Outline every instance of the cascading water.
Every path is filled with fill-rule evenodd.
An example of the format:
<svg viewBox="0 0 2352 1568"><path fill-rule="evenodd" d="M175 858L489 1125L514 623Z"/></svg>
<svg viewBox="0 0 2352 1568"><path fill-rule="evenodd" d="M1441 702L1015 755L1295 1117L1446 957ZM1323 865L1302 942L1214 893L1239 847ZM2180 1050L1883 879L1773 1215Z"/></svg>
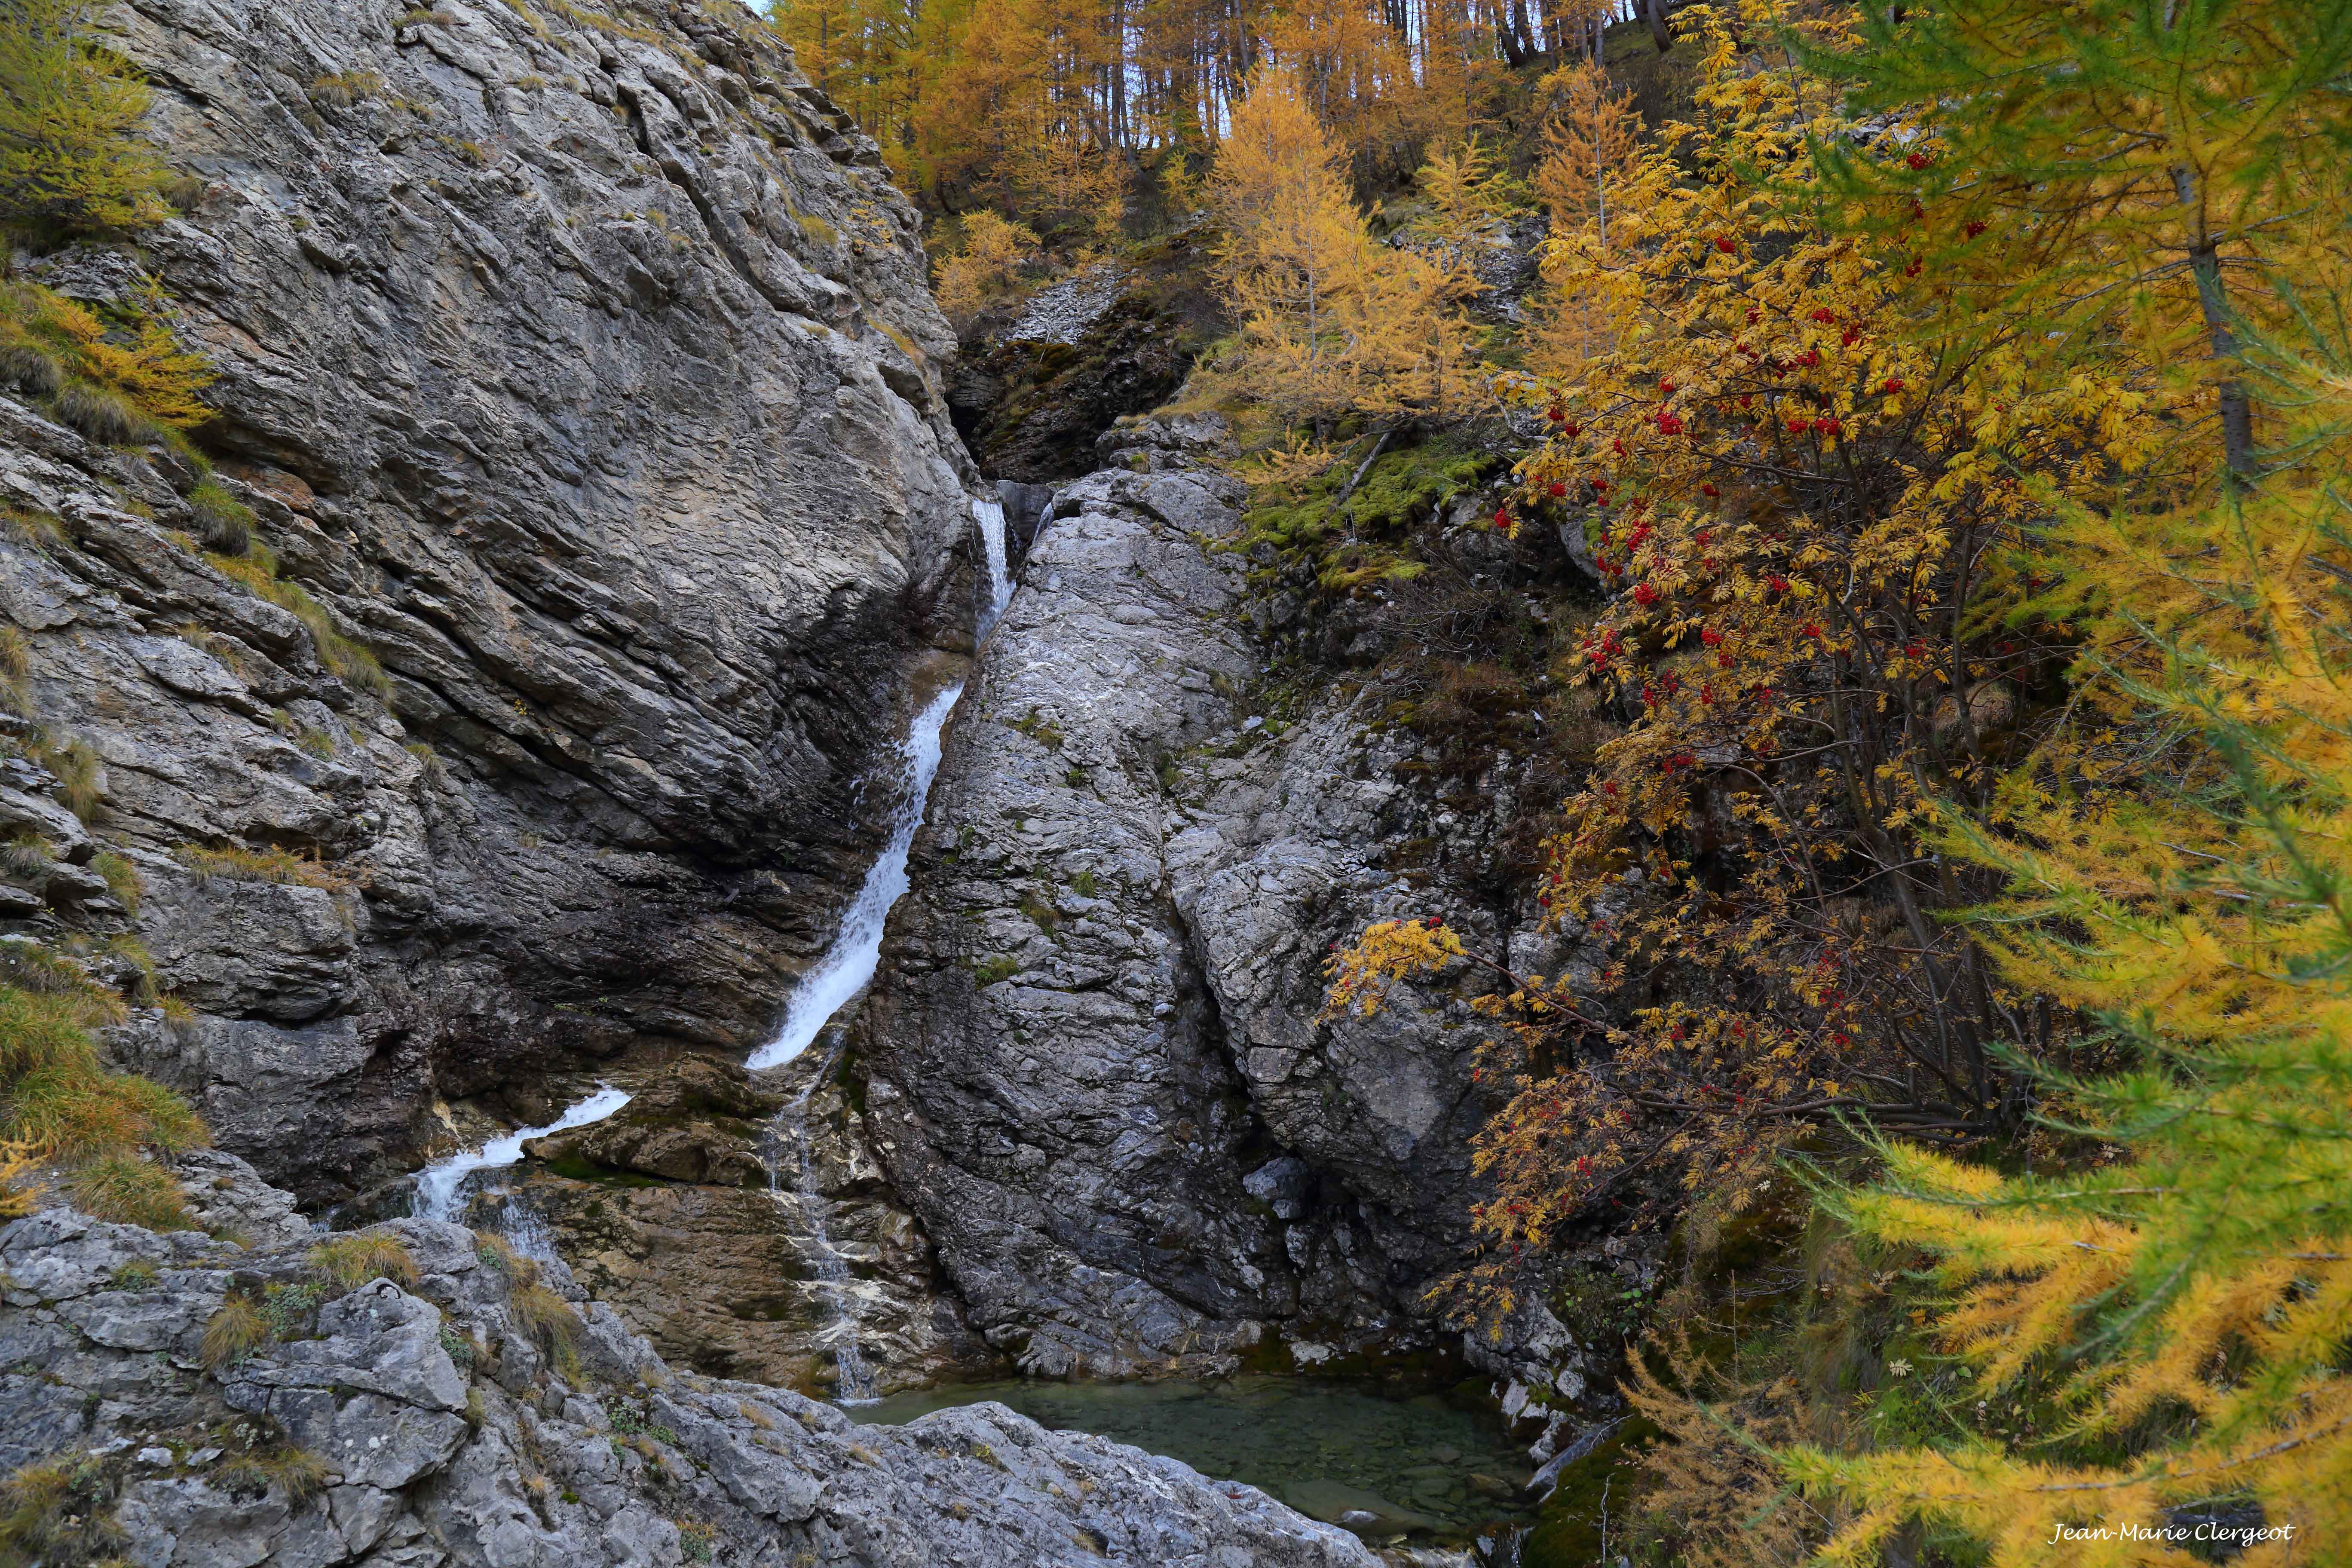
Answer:
<svg viewBox="0 0 2352 1568"><path fill-rule="evenodd" d="M776 1036L751 1054L745 1065L754 1070L780 1066L802 1056L839 1010L864 990L876 972L888 912L908 887L908 861L942 755L944 727L963 689L960 683L939 691L914 716L902 752L903 777L890 838L861 884L830 949L796 987ZM772 1147L794 1150L798 1201L806 1216L820 1292L834 1317L824 1337L834 1346L837 1369L836 1397L845 1404L872 1400L873 1384L859 1345L854 1281L828 1231L829 1202L818 1188L807 1123L807 1107L817 1085L831 1075L842 1047L836 1043L772 1124ZM978 611L977 635L984 638L1008 607L1012 593L1005 520L999 501L975 499L971 504L988 573L987 599ZM772 1152L769 1163L772 1192L782 1201L780 1160Z"/></svg>
<svg viewBox="0 0 2352 1568"><path fill-rule="evenodd" d="M859 1320L854 1307L855 1282L845 1259L831 1243L828 1223L830 1205L818 1187L807 1121L807 1106L817 1085L832 1076L843 1048L836 1039L772 1126L777 1142L790 1138L797 1173L797 1195L808 1226L808 1244L817 1278L819 1293L832 1312L832 1321L823 1337L834 1349L837 1371L835 1399L845 1405L870 1403L877 1397L859 1342ZM781 1160L772 1152L769 1160L771 1194L782 1203Z"/></svg>
<svg viewBox="0 0 2352 1568"><path fill-rule="evenodd" d="M973 515L981 529L989 576L989 601L979 616L978 636L984 637L1007 608L1013 587L1010 577L1006 522L1001 502L994 500L976 500L971 503Z"/></svg>
<svg viewBox="0 0 2352 1568"><path fill-rule="evenodd" d="M941 756L943 729L962 689L960 683L939 691L916 713L902 750L903 784L888 841L859 888L831 947L795 989L777 1035L752 1053L745 1065L754 1070L783 1065L803 1054L835 1014L865 988L875 973L888 911L908 887L908 861ZM854 1279L828 1235L828 1202L818 1189L806 1123L807 1102L839 1058L837 1045L773 1122L772 1143L796 1151L797 1197L807 1216L820 1287L835 1320L824 1337L834 1345L839 1372L838 1396L845 1403L872 1399L873 1384L858 1343ZM420 1216L455 1221L483 1184L472 1177L515 1165L527 1141L604 1121L629 1102L629 1094L602 1084L596 1093L569 1107L550 1125L522 1129L437 1163L418 1173L411 1211ZM988 575L986 602L978 610L978 635L984 638L1008 606L1013 593L1004 514L999 500L974 499L970 506L982 540ZM539 1217L512 1201L503 1206L527 1243L553 1251ZM771 1190L782 1199L778 1161L769 1160Z"/></svg>
<svg viewBox="0 0 2352 1568"><path fill-rule="evenodd" d="M913 839L921 823L925 799L941 758L943 727L962 689L960 684L940 690L916 714L901 758L905 772L889 840L867 873L845 914L833 944L794 991L777 1035L752 1053L745 1065L754 1070L780 1066L799 1057L837 1011L865 988L875 973L887 913L908 885L907 868Z"/></svg>
<svg viewBox="0 0 2352 1568"><path fill-rule="evenodd" d="M626 1092L601 1083L594 1093L567 1108L553 1123L518 1130L490 1142L478 1150L462 1152L426 1167L417 1174L411 1211L418 1217L456 1221L469 1202L468 1180L482 1173L506 1169L519 1162L525 1142L602 1121L622 1109L633 1098Z"/></svg>

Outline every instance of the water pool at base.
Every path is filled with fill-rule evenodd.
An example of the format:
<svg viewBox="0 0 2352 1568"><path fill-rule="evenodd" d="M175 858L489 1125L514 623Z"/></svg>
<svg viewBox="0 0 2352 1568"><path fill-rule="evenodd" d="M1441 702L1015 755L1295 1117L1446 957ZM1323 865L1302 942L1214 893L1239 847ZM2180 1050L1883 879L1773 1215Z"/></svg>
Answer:
<svg viewBox="0 0 2352 1568"><path fill-rule="evenodd" d="M933 1410L995 1400L1051 1428L1094 1433L1187 1463L1206 1477L1247 1481L1310 1516L1375 1537L1408 1532L1459 1542L1494 1524L1532 1521L1524 1489L1531 1472L1522 1449L1508 1443L1495 1419L1459 1407L1440 1394L1389 1394L1369 1384L1244 1376L1218 1383L1124 1384L1008 1382L965 1384L898 1394L855 1410L855 1418L870 1424L900 1425Z"/></svg>

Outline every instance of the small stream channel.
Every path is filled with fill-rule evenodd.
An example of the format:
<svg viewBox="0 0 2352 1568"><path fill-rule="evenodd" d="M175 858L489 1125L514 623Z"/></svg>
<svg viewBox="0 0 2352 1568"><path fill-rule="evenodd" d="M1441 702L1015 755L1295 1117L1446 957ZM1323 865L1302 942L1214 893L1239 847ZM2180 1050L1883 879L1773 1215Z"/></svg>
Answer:
<svg viewBox="0 0 2352 1568"><path fill-rule="evenodd" d="M1255 1375L1212 1383L1172 1381L1146 1384L996 1382L955 1384L875 1398L859 1344L860 1327L847 1268L826 1239L828 1201L817 1188L804 1125L810 1091L829 1074L839 1040L771 1128L771 1181L777 1201L801 1205L807 1215L816 1278L839 1370L839 1398L868 1424L898 1425L942 1408L995 1400L1048 1427L1096 1434L1183 1462L1207 1477L1252 1484L1310 1516L1372 1538L1461 1547L1481 1537L1507 1539L1532 1521L1527 1459L1482 1400L1367 1384ZM897 763L903 770L889 840L853 900L832 946L795 989L776 1036L751 1053L745 1065L757 1071L796 1059L822 1037L826 1025L871 982L888 911L907 888L907 864L961 685L936 691L914 716ZM419 1172L414 1212L457 1220L482 1197L483 1222L529 1231L534 1216L501 1200L527 1139L601 1121L628 1102L629 1095L604 1084L545 1127L522 1129ZM1003 516L993 501L974 503L990 579L978 626L983 637L1011 600Z"/></svg>
<svg viewBox="0 0 2352 1568"><path fill-rule="evenodd" d="M1049 1427L1094 1433L1181 1461L1208 1477L1246 1482L1314 1517L1375 1539L1402 1533L1441 1544L1460 1544L1531 1523L1534 1512L1523 1504L1529 1468L1522 1447L1510 1442L1492 1413L1441 1393L1409 1394L1366 1383L1247 1375L1213 1383L1172 1381L1147 1384L999 1382L961 1384L890 1395L856 1413L868 1424L899 1425L934 1410L992 1399Z"/></svg>

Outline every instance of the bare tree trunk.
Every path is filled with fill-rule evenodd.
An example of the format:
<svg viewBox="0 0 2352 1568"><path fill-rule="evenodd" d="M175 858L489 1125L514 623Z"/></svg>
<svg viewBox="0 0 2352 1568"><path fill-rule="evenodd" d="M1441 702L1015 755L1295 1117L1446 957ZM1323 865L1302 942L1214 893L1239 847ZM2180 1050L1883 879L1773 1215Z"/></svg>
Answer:
<svg viewBox="0 0 2352 1568"><path fill-rule="evenodd" d="M2217 239L2208 228L2194 174L2183 166L2171 171L2177 195L2192 222L2189 256L2212 359L2227 363L2235 362L2240 355L2221 276ZM2250 400L2242 379L2231 373L2217 387L2226 465L2231 473L2242 479L2252 478L2255 469Z"/></svg>
<svg viewBox="0 0 2352 1568"><path fill-rule="evenodd" d="M1664 0L1644 0L1643 16L1658 52L1664 54L1671 51L1674 44L1674 37L1666 23L1664 9Z"/></svg>
<svg viewBox="0 0 2352 1568"><path fill-rule="evenodd" d="M1519 39L1515 36L1508 11L1497 9L1494 24L1496 39L1508 65L1515 69L1526 65L1526 52ZM1522 0L1513 0L1515 8L1522 5Z"/></svg>

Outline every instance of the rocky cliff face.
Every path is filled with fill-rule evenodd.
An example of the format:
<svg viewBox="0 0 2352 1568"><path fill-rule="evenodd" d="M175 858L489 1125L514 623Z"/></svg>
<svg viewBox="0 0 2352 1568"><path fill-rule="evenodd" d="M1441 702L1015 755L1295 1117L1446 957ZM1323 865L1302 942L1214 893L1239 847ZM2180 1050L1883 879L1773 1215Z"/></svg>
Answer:
<svg viewBox="0 0 2352 1568"><path fill-rule="evenodd" d="M382 1230L368 1265L341 1264L288 1237L240 1249L190 1231L163 1236L53 1209L0 1228L0 1472L12 1472L8 1531L54 1560L126 1559L145 1568L235 1568L257 1563L384 1568L679 1568L689 1560L785 1568L1021 1568L1118 1562L1168 1568L1374 1568L1366 1547L1237 1483L1207 1481L1182 1465L1088 1436L1049 1432L994 1404L934 1414L904 1427L856 1426L842 1411L774 1388L672 1370L602 1304L586 1301L561 1264L531 1265L453 1225L403 1220ZM259 1185L239 1169L215 1180L251 1194Z"/></svg>
<svg viewBox="0 0 2352 1568"><path fill-rule="evenodd" d="M112 13L124 47L157 88L152 133L192 180L186 213L125 250L74 249L16 270L101 306L161 282L183 335L214 360L215 422L196 435L271 554L207 555L191 468L168 449L102 447L0 390L0 479L16 525L0 542L0 608L26 636L20 735L90 763L77 786L100 843L128 858L142 889L39 889L14 918L37 935L69 900L102 931L143 941L166 998L113 1034L117 1057L187 1089L222 1142L318 1204L398 1173L451 1131L436 1103L503 1094L509 1112L544 1110L547 1075L625 1055L755 1040L824 939L870 849L856 783L893 736L909 662L970 645L974 476L950 426L933 362L953 341L928 298L914 216L862 140L751 16L728 5L586 12L558 0L409 8L394 0L143 0ZM371 690L363 658L330 647L329 631L367 648L388 679Z"/></svg>
<svg viewBox="0 0 2352 1568"><path fill-rule="evenodd" d="M1097 437L1119 417L1148 412L1175 394L1202 348L1229 326L1202 272L1208 235L1197 229L1164 237L1129 263L1103 262L1038 290L1014 306L985 312L970 324L946 394L958 428L987 474L1008 483L1053 484L1079 479L1095 468Z"/></svg>
<svg viewBox="0 0 2352 1568"><path fill-rule="evenodd" d="M1045 1373L1229 1370L1254 1354L1275 1367L1318 1365L1360 1350L1402 1351L1438 1341L1425 1289L1461 1260L1475 1183L1466 1146L1492 1105L1471 1078L1473 973L1374 1018L1319 1019L1326 949L1375 918L1443 911L1475 946L1549 973L1591 957L1533 931L1535 910L1496 897L1487 874L1520 784L1504 757L1458 796L1436 787L1421 742L1342 672L1272 668L1238 559L1203 547L1235 528L1238 488L1197 459L1220 438L1213 421L1155 421L1106 437L1115 465L1062 490L963 700L877 985L857 1024L869 1136L989 1340ZM1515 1331L1535 1361L1573 1350L1547 1317Z"/></svg>

